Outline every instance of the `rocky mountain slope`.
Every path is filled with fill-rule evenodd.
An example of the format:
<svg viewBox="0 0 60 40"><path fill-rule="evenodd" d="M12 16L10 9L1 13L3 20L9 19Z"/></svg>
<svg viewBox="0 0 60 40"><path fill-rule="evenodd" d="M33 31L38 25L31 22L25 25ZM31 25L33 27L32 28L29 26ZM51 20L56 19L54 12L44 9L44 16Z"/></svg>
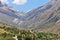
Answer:
<svg viewBox="0 0 60 40"><path fill-rule="evenodd" d="M42 28L40 29L45 28L43 29L48 28L50 28L58 24L60 25L60 20L59 22L60 18L60 0L52 0L45 5L32 10L25 14L28 14L26 15L27 21L23 22L22 25L19 26L23 26L29 28L35 29L36 27L36 29L40 28L38 29Z"/></svg>
<svg viewBox="0 0 60 40"><path fill-rule="evenodd" d="M9 6L6 4L2 4L0 0L0 22L3 22L11 25L18 26L19 28L20 23L24 21L25 20L24 15L25 17L25 13L15 9L13 7Z"/></svg>
<svg viewBox="0 0 60 40"><path fill-rule="evenodd" d="M56 25L56 27L59 26L60 24L60 0L51 0L51 1L40 7L33 9L30 11L26 13L22 12L18 10L16 10L12 7L10 7L6 4L2 5L0 1L0 22L2 22L13 25L19 27L26 28L31 29L29 28L38 30L39 28L39 30L43 29L47 29L48 31L48 29L53 27L53 29ZM58 28L59 28L60 27L58 27Z"/></svg>

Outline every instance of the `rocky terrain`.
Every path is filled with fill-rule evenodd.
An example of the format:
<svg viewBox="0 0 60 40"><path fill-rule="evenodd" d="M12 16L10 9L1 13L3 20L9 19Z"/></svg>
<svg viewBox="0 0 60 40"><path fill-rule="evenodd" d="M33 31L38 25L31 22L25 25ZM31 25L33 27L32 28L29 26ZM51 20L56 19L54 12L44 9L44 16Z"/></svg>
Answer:
<svg viewBox="0 0 60 40"><path fill-rule="evenodd" d="M33 9L30 11L26 13L25 11L25 13L18 10L16 10L12 7L11 7L6 4L2 4L0 1L0 22L1 22L11 25L22 28L26 28L36 30L37 30L41 31L39 30L43 31L48 30L48 31L57 30L54 32L59 32L60 26L59 28L60 24L60 0L51 0L51 1L42 6L41 6L37 8Z"/></svg>

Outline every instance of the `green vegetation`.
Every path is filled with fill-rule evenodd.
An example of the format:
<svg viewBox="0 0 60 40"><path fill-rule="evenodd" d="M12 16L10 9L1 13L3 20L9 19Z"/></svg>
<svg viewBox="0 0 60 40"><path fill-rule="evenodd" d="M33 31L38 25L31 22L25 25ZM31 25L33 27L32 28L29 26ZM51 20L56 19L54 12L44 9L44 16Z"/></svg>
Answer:
<svg viewBox="0 0 60 40"><path fill-rule="evenodd" d="M20 40L60 40L60 38L59 34L50 33L46 32L48 33L42 32L36 32L32 30L27 30L19 29L15 27L12 27L0 26L0 29L4 29L5 32L1 33L0 34L0 40L15 40L13 37L17 36L17 39Z"/></svg>

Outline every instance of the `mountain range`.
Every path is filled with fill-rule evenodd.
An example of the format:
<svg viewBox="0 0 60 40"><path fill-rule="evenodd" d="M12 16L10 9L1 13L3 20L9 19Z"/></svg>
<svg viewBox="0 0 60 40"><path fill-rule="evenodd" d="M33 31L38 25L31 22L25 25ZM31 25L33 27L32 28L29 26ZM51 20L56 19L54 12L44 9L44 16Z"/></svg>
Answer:
<svg viewBox="0 0 60 40"><path fill-rule="evenodd" d="M3 3L2 5L0 1L0 22L2 22L15 26L22 28L34 29L35 31L35 29L38 30L44 30L42 31L48 30L48 32L51 28L52 30L51 31L56 29L57 30L59 30L60 29L59 25L60 27L60 0L51 0L51 1L42 6L41 6L37 8L33 9L30 11L26 13L15 9L14 8L9 6L6 4L3 5ZM56 31L56 32L57 32L58 31Z"/></svg>

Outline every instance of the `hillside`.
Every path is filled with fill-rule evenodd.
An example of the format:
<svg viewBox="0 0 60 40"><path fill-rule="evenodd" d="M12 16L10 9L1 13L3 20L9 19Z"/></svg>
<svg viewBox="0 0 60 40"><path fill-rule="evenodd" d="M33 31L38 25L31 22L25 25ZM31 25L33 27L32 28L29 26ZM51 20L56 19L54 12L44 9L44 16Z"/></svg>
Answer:
<svg viewBox="0 0 60 40"><path fill-rule="evenodd" d="M58 24L60 25L60 20L59 22L60 18L60 0L51 0L51 1L40 7L33 9L25 14L28 14L24 17L26 17L26 21L25 21L19 25L24 28L24 27L33 29L37 30L38 29L43 29L47 28L45 29L51 28ZM56 27L58 27L57 25Z"/></svg>
<svg viewBox="0 0 60 40"><path fill-rule="evenodd" d="M60 40L60 34L58 33L59 34L48 32L40 32L32 30L29 30L17 28L10 25L8 25L4 23L0 23L0 40L17 40L15 39L22 40Z"/></svg>
<svg viewBox="0 0 60 40"><path fill-rule="evenodd" d="M16 10L14 7L10 6L6 5L8 4L2 4L0 0L0 22L1 22L11 25L20 27L20 23L24 21L22 20L25 20L24 15L25 17L25 13L19 10Z"/></svg>
<svg viewBox="0 0 60 40"><path fill-rule="evenodd" d="M58 25L56 26L57 28L59 24L60 26L60 0L51 0L51 1L42 6L36 8L31 10L31 11L26 12L22 12L13 8L13 7L8 6L7 4L2 4L0 1L0 22L1 22L11 25L21 28L32 29L39 30L43 29L41 30L45 29L44 30L46 29L55 28L55 25Z"/></svg>
<svg viewBox="0 0 60 40"><path fill-rule="evenodd" d="M26 13L20 11L15 9L14 8L9 6L6 4L2 4L0 0L0 40L18 40L16 39L21 40L60 40L60 0L51 0L51 1L40 7L33 9L30 11Z"/></svg>

